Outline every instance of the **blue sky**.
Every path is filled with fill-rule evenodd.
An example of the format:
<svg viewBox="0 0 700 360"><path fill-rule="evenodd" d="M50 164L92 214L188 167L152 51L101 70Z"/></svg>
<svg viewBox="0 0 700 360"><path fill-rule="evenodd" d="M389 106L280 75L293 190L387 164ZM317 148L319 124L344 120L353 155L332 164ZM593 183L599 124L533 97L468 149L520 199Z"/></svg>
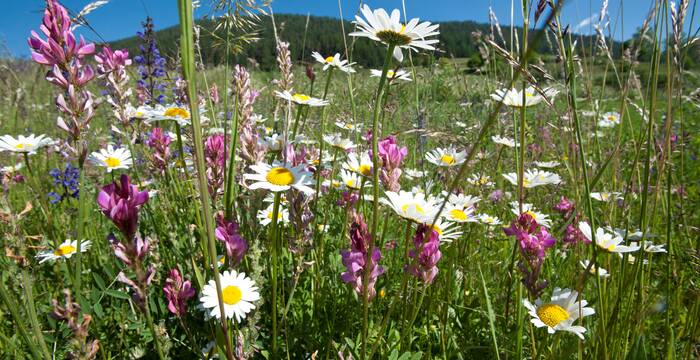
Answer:
<svg viewBox="0 0 700 360"><path fill-rule="evenodd" d="M88 29L78 31L88 39L95 41L102 39L113 40L131 36L140 28L140 22L148 15L154 18L156 28L162 28L178 24L176 0L111 0L108 4L88 15L88 19L100 37ZM489 6L493 8L502 25L509 24L511 0L405 0L409 18L414 17L434 21L457 20L472 20L487 23ZM38 30L44 4L44 0L3 0L4 4L0 17L0 43L6 44L14 56L28 56L29 52L26 40L32 29ZM651 0L610 0L610 14L617 38L621 36L621 3L624 10L624 34L627 38L641 23L646 15ZM274 0L272 6L274 13L296 13L339 17L338 0ZM573 28L583 20L598 12L603 0L568 0L563 11L563 20L571 24ZM402 0L365 0L372 7L401 8ZM351 18L357 9L360 0L341 0L345 18ZM62 3L72 11L77 12L93 0L63 0ZM514 18L516 24L522 23L520 12L516 7ZM209 14L206 6L197 11L199 17ZM591 30L587 25L578 31L586 33ZM204 4L209 4L212 0L200 0Z"/></svg>

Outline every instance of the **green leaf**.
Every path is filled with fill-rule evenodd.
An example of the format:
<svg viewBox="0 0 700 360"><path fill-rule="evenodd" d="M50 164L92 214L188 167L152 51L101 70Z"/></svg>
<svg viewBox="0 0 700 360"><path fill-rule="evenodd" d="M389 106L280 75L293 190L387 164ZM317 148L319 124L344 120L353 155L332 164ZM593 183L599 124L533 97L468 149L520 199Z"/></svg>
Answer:
<svg viewBox="0 0 700 360"><path fill-rule="evenodd" d="M482 285L487 306L489 325L494 347L494 351L496 355L496 358L500 360L499 349L497 341L495 326L495 315L488 292L486 284L480 266L477 267L479 271Z"/></svg>
<svg viewBox="0 0 700 360"><path fill-rule="evenodd" d="M119 299L127 300L131 297L129 295L123 292L115 290L109 289L105 289L105 292L106 294Z"/></svg>
<svg viewBox="0 0 700 360"><path fill-rule="evenodd" d="M91 272L92 275L98 287L102 290L106 288L105 282L97 272Z"/></svg>

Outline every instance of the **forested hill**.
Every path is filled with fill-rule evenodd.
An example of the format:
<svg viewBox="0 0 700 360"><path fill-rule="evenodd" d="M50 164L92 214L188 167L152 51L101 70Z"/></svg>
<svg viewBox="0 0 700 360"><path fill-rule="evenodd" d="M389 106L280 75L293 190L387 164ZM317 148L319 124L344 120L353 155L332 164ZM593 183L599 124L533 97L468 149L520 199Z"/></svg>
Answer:
<svg viewBox="0 0 700 360"><path fill-rule="evenodd" d="M294 60L301 60L304 53L304 60L309 60L312 51L318 51L326 56L338 52L344 52L339 18L311 16L306 27L307 17L302 15L276 14L277 31L281 39L289 42ZM472 33L478 31L484 34L490 33L490 25L468 21L440 22L440 39L439 50L433 54L437 57L445 56L459 58L478 57L478 44L474 41ZM245 46L242 53L237 55L236 62L244 62L249 58L255 59L262 69L269 69L275 66L275 46L272 22L269 17L263 17L260 26L260 39L253 44ZM225 47L217 37L224 37L223 33L212 34L216 24L210 20L201 20L197 23L202 26L201 41L202 56L205 63L212 64L223 63ZM377 67L383 58L383 48L372 41L362 38L348 38L348 46L353 45L352 59L360 65ZM179 28L171 27L157 31L156 36L161 53L165 56L175 57L179 41ZM111 42L112 47L129 49L131 54L137 54L140 39L136 36ZM547 41L542 40L537 49L539 53L551 53ZM347 34L353 30L353 24L345 20L345 30ZM578 39L585 45L589 43L593 38L584 36ZM506 34L509 29L502 29Z"/></svg>

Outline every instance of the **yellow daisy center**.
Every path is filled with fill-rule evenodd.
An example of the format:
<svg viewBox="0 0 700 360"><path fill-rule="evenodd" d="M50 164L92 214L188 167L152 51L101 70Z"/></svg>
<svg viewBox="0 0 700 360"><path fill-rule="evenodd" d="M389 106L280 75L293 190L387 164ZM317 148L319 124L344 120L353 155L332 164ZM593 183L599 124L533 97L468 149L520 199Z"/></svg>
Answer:
<svg viewBox="0 0 700 360"><path fill-rule="evenodd" d="M527 214L531 216L532 218L536 220L537 218L536 213L532 212L534 211L529 210L527 211L526 211L522 214Z"/></svg>
<svg viewBox="0 0 700 360"><path fill-rule="evenodd" d="M607 117L607 120L611 122L615 122L617 121L617 117L613 115L611 115Z"/></svg>
<svg viewBox="0 0 700 360"><path fill-rule="evenodd" d="M449 213L452 218L461 221L463 221L467 219L467 215L463 210L457 209L451 209Z"/></svg>
<svg viewBox="0 0 700 360"><path fill-rule="evenodd" d="M569 318L569 313L565 309L560 306L556 304L545 304L537 308L536 312L541 321L550 327L554 328L555 326Z"/></svg>
<svg viewBox="0 0 700 360"><path fill-rule="evenodd" d="M346 124L343 126L347 129L353 129L353 125L351 124Z"/></svg>
<svg viewBox="0 0 700 360"><path fill-rule="evenodd" d="M271 210L269 213L268 211L267 218L271 220L272 220L273 216L273 212ZM281 220L282 219L282 215L280 211L278 214L278 220Z"/></svg>
<svg viewBox="0 0 700 360"><path fill-rule="evenodd" d="M266 175L266 179L269 183L280 186L284 186L292 184L295 180L293 173L289 170L283 167L275 167L270 170Z"/></svg>
<svg viewBox="0 0 700 360"><path fill-rule="evenodd" d="M107 166L108 167L113 168L118 166L121 165L121 160L117 158L113 157L109 156L111 157L107 157L104 161Z"/></svg>
<svg viewBox="0 0 700 360"><path fill-rule="evenodd" d="M188 119L190 116L189 112L186 109L178 107L174 107L173 108L169 108L163 113L167 117L178 117L184 119Z"/></svg>
<svg viewBox="0 0 700 360"><path fill-rule="evenodd" d="M325 58L325 62L328 63L332 63L334 59L334 57L332 56L327 56L329 57Z"/></svg>
<svg viewBox="0 0 700 360"><path fill-rule="evenodd" d="M222 299L225 304L230 305L234 305L241 301L242 297L242 293L239 287L230 285L222 290Z"/></svg>
<svg viewBox="0 0 700 360"><path fill-rule="evenodd" d="M387 75L389 77L393 78L395 76L395 72L392 70L388 70Z"/></svg>
<svg viewBox="0 0 700 360"><path fill-rule="evenodd" d="M604 201L607 201L609 199L610 195L611 194L606 193L602 193L601 195L601 199Z"/></svg>
<svg viewBox="0 0 700 360"><path fill-rule="evenodd" d="M530 185L530 181L527 179L523 179L523 185L524 187L528 187Z"/></svg>
<svg viewBox="0 0 700 360"><path fill-rule="evenodd" d="M455 163L455 160L453 156L448 154L445 154L441 156L441 162L448 165L451 165Z"/></svg>
<svg viewBox="0 0 700 360"><path fill-rule="evenodd" d="M412 208L418 213L424 215L425 213L424 209L417 203L407 203L409 204L404 204L401 209L403 213L407 213L410 208Z"/></svg>
<svg viewBox="0 0 700 360"><path fill-rule="evenodd" d="M75 252L77 248L71 245L61 245L54 251L54 255L57 256L63 256L71 254Z"/></svg>
<svg viewBox="0 0 700 360"><path fill-rule="evenodd" d="M18 150L23 150L26 146L27 148L27 145L23 143L19 143L17 144L16 144L15 148Z"/></svg>
<svg viewBox="0 0 700 360"><path fill-rule="evenodd" d="M485 223L490 224L494 222L495 220L494 218L490 217L485 217L482 221Z"/></svg>
<svg viewBox="0 0 700 360"><path fill-rule="evenodd" d="M403 24L399 32L392 30L387 29L379 31L375 35L382 41L388 44L393 44L399 46L407 45L411 43L412 39L411 37L403 33L405 31L405 27Z"/></svg>
<svg viewBox="0 0 700 360"><path fill-rule="evenodd" d="M362 165L361 165L357 171L361 174L365 176L370 176L372 172L372 169L370 165L364 164Z"/></svg>
<svg viewBox="0 0 700 360"><path fill-rule="evenodd" d="M612 244L604 248L608 251L611 252L613 252L616 247L616 245L614 244Z"/></svg>
<svg viewBox="0 0 700 360"><path fill-rule="evenodd" d="M436 232L437 232L439 236L442 236L443 232L443 231L439 226L435 225L434 225L430 228Z"/></svg>
<svg viewBox="0 0 700 360"><path fill-rule="evenodd" d="M349 188L354 188L355 186L355 181L354 179L350 179L346 181L346 186L351 187Z"/></svg>
<svg viewBox="0 0 700 360"><path fill-rule="evenodd" d="M298 93L295 93L292 97L293 100L301 103L309 101L311 98L310 96Z"/></svg>

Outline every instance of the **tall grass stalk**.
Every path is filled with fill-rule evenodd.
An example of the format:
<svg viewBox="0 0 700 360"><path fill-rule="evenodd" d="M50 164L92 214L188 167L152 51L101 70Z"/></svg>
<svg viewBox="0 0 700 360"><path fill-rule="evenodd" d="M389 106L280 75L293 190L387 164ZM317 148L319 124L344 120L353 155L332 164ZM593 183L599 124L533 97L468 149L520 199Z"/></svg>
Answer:
<svg viewBox="0 0 700 360"><path fill-rule="evenodd" d="M193 28L193 9L191 0L178 0L178 5L180 24L180 46L183 76L187 83L187 92L189 100L194 144L196 157L195 162L197 172L199 193L206 232L210 264L216 264L216 249L213 219L212 217L205 169L202 131L197 100ZM220 313L221 327L223 334L228 334L228 327L225 314L222 293L221 283L218 270L214 266L213 273L216 287ZM225 352L228 360L233 360L233 355L230 336L225 335Z"/></svg>

